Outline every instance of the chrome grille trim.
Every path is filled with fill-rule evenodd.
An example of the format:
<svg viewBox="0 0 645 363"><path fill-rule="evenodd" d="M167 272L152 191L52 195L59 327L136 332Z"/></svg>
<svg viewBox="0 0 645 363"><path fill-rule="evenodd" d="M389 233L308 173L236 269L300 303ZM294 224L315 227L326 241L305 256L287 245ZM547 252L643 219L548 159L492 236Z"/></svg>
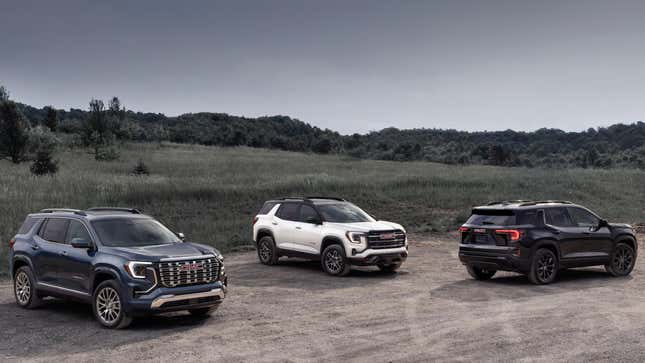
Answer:
<svg viewBox="0 0 645 363"><path fill-rule="evenodd" d="M378 249L397 248L404 247L406 242L406 234L401 230L387 230L385 231L370 231L367 235L368 248L374 249ZM380 237L383 235L392 235L394 238L383 239Z"/></svg>
<svg viewBox="0 0 645 363"><path fill-rule="evenodd" d="M158 264L158 268L161 284L166 287L176 287L190 285L210 283L215 281L219 278L219 274L221 265L219 261L214 257L208 257L195 259L197 258L167 261L163 261ZM185 266L193 266L192 268Z"/></svg>

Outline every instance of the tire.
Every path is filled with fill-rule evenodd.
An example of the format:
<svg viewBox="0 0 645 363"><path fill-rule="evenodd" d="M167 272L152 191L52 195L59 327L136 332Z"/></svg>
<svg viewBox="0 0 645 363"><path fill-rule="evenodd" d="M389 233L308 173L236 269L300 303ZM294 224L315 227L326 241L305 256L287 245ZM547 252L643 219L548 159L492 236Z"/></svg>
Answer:
<svg viewBox="0 0 645 363"><path fill-rule="evenodd" d="M334 276L345 276L351 271L351 266L348 261L343 247L338 244L334 244L325 248L322 254L321 259L322 269L328 274Z"/></svg>
<svg viewBox="0 0 645 363"><path fill-rule="evenodd" d="M217 310L218 306L217 305L215 306L204 308L192 309L188 310L191 315L199 317L205 317L210 316L213 312Z"/></svg>
<svg viewBox="0 0 645 363"><path fill-rule="evenodd" d="M532 259L528 277L531 282L532 283L537 285L548 284L554 281L557 276L559 269L559 263L557 257L553 251L545 248L541 248L536 251Z"/></svg>
<svg viewBox="0 0 645 363"><path fill-rule="evenodd" d="M277 263L279 257L277 251L274 240L271 236L264 236L259 240L257 247L258 258L261 263L267 265L273 265Z"/></svg>
<svg viewBox="0 0 645 363"><path fill-rule="evenodd" d="M605 266L606 271L612 275L616 277L626 276L630 274L633 269L635 265L636 255L634 249L626 243L618 243L612 255L610 263Z"/></svg>
<svg viewBox="0 0 645 363"><path fill-rule="evenodd" d="M378 267L382 272L391 273L395 272L400 268L401 264L400 263L397 263L393 264L385 265L387 264L381 264L377 265Z"/></svg>
<svg viewBox="0 0 645 363"><path fill-rule="evenodd" d="M490 270L477 267L468 265L467 270L470 276L473 278L477 280L481 280L481 281L490 279L495 275L497 271L495 270Z"/></svg>
<svg viewBox="0 0 645 363"><path fill-rule="evenodd" d="M14 287L14 294L17 304L21 307L27 309L33 309L42 305L42 300L36 289L36 285L34 276L29 266L23 266L17 269L13 279Z"/></svg>
<svg viewBox="0 0 645 363"><path fill-rule="evenodd" d="M120 288L115 280L108 280L99 284L94 293L92 304L95 317L102 326L113 329L123 329L130 325L132 321L132 317L124 311L124 307L123 300L120 294Z"/></svg>

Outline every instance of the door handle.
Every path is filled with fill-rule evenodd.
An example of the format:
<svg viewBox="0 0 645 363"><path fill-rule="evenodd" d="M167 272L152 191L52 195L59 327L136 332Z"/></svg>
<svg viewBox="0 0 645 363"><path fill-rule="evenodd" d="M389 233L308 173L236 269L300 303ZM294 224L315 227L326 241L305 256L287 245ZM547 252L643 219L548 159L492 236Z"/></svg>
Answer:
<svg viewBox="0 0 645 363"><path fill-rule="evenodd" d="M273 225L278 225L278 223L276 222L272 222Z"/></svg>
<svg viewBox="0 0 645 363"><path fill-rule="evenodd" d="M66 256L68 255L67 251L59 251L59 255Z"/></svg>
<svg viewBox="0 0 645 363"><path fill-rule="evenodd" d="M299 226L296 226L295 229L300 230L303 228Z"/></svg>
<svg viewBox="0 0 645 363"><path fill-rule="evenodd" d="M32 244L31 249L35 251L40 249L41 248L37 245L33 245Z"/></svg>

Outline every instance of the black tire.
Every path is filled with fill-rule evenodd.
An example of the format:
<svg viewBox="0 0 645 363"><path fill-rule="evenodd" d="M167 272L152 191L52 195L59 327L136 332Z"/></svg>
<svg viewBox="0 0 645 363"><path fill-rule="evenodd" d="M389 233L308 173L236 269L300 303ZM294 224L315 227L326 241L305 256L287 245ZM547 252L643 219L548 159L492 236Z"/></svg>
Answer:
<svg viewBox="0 0 645 363"><path fill-rule="evenodd" d="M27 309L33 309L42 305L42 300L36 289L35 279L29 266L22 266L16 270L16 272L13 277L14 289L14 294L17 304L21 307Z"/></svg>
<svg viewBox="0 0 645 363"><path fill-rule="evenodd" d="M210 316L213 312L217 310L218 306L217 305L215 306L204 308L192 309L188 310L191 315L201 317L205 317Z"/></svg>
<svg viewBox="0 0 645 363"><path fill-rule="evenodd" d="M124 309L123 299L120 294L120 287L115 280L108 280L99 284L94 292L92 304L95 317L102 326L113 329L123 329L130 325L133 317L126 313Z"/></svg>
<svg viewBox="0 0 645 363"><path fill-rule="evenodd" d="M379 269L383 272L390 273L396 272L400 267L401 265L401 263L396 263L392 264L379 264L377 265Z"/></svg>
<svg viewBox="0 0 645 363"><path fill-rule="evenodd" d="M612 255L610 263L605 266L606 271L612 275L616 277L626 276L630 274L634 267L635 266L636 254L632 247L625 243L618 243Z"/></svg>
<svg viewBox="0 0 645 363"><path fill-rule="evenodd" d="M498 271L494 270L491 270L477 267L468 265L467 270L470 276L477 280L488 280L492 278L496 273Z"/></svg>
<svg viewBox="0 0 645 363"><path fill-rule="evenodd" d="M536 251L531 262L531 266L528 276L530 282L537 285L548 284L554 281L557 276L559 269L559 262L554 252L545 248L541 248Z"/></svg>
<svg viewBox="0 0 645 363"><path fill-rule="evenodd" d="M322 254L321 259L322 269L328 274L334 276L344 276L348 274L351 270L351 266L349 262L346 257L344 249L341 245L337 244L333 244L325 248Z"/></svg>
<svg viewBox="0 0 645 363"><path fill-rule="evenodd" d="M259 240L257 247L258 258L261 263L267 265L273 265L277 263L279 257L277 253L275 242L271 236L264 236Z"/></svg>

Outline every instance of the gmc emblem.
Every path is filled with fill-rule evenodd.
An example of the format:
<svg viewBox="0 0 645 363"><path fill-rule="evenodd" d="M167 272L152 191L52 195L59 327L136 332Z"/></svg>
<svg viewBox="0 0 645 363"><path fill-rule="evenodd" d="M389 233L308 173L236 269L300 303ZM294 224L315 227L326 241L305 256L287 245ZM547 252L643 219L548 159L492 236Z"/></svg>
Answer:
<svg viewBox="0 0 645 363"><path fill-rule="evenodd" d="M199 270L203 269L203 264L201 263L193 263L191 264L185 264L180 267L180 271L192 271Z"/></svg>
<svg viewBox="0 0 645 363"><path fill-rule="evenodd" d="M384 234L380 234L379 238L382 240L395 239L396 235L393 233L386 233Z"/></svg>

